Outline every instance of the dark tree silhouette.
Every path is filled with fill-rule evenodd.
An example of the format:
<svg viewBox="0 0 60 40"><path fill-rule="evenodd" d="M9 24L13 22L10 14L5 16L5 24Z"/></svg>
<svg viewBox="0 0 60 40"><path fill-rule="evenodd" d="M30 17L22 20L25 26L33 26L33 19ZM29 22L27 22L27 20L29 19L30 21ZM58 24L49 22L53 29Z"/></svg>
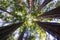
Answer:
<svg viewBox="0 0 60 40"><path fill-rule="evenodd" d="M0 40L6 40L9 36L9 35L15 31L15 30L21 26L23 22L19 22L21 23L10 24L12 25L1 27L0 30Z"/></svg>
<svg viewBox="0 0 60 40"><path fill-rule="evenodd" d="M41 15L37 17L40 18L38 17L49 18L60 18L60 6L56 8L44 13Z"/></svg>
<svg viewBox="0 0 60 40"><path fill-rule="evenodd" d="M53 36L58 38L59 40L60 36L60 23L55 23L51 22L53 23L49 22L41 22L37 21L36 23L42 28L49 33L53 35Z"/></svg>

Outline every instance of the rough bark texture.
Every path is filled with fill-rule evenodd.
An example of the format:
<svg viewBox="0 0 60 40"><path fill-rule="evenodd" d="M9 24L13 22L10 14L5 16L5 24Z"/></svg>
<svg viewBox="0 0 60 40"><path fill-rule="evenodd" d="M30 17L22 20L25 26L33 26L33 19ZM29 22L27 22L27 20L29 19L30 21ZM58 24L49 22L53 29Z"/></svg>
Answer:
<svg viewBox="0 0 60 40"><path fill-rule="evenodd" d="M14 32L17 28L21 26L23 22L21 22L19 23L14 24L7 26L1 27L0 30L0 40L4 40L7 39L10 34Z"/></svg>
<svg viewBox="0 0 60 40"><path fill-rule="evenodd" d="M55 37L59 39L60 37L60 24L59 23L55 23L45 22L41 22L37 21L37 24L46 31L51 34Z"/></svg>
<svg viewBox="0 0 60 40"><path fill-rule="evenodd" d="M41 15L37 17L40 18L38 17L49 18L60 18L60 6L56 8L47 12L46 12Z"/></svg>
<svg viewBox="0 0 60 40"><path fill-rule="evenodd" d="M42 11L40 10L50 2L53 0L44 0L44 2L40 5L39 6L37 10L37 12Z"/></svg>

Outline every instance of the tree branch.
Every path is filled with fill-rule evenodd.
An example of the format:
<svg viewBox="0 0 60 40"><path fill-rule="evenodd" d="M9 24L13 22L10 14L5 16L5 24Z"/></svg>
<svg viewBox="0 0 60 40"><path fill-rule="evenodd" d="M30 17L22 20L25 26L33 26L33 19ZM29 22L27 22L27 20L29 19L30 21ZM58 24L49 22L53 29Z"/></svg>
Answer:
<svg viewBox="0 0 60 40"><path fill-rule="evenodd" d="M0 8L0 10L6 12L10 14L11 13L2 8Z"/></svg>

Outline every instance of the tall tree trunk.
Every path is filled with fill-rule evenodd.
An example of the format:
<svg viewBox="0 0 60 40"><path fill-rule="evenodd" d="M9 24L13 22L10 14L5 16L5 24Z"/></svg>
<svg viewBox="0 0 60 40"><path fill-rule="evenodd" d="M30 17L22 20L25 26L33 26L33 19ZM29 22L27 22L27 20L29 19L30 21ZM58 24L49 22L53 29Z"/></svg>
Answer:
<svg viewBox="0 0 60 40"><path fill-rule="evenodd" d="M60 6L56 8L44 13L41 15L37 17L40 18L38 17L49 18L60 18Z"/></svg>
<svg viewBox="0 0 60 40"><path fill-rule="evenodd" d="M37 12L41 11L42 8L52 1L53 0L44 0L44 2L40 5L39 6L37 10Z"/></svg>
<svg viewBox="0 0 60 40"><path fill-rule="evenodd" d="M9 37L9 35L13 33L17 28L21 26L23 22L19 22L21 23L18 23L6 26L0 28L0 40L4 40Z"/></svg>
<svg viewBox="0 0 60 40"><path fill-rule="evenodd" d="M60 34L60 23L55 23L45 22L41 22L37 21L37 24L46 31L51 34L55 37L57 37L59 40Z"/></svg>
<svg viewBox="0 0 60 40"><path fill-rule="evenodd" d="M29 13L31 13L34 5L34 0L27 0L28 5L29 9Z"/></svg>

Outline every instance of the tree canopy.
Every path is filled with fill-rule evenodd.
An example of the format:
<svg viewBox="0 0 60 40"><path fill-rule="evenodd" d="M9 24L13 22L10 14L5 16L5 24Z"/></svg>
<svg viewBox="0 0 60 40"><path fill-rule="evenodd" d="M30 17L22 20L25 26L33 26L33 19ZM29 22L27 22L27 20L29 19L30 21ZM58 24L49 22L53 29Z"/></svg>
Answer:
<svg viewBox="0 0 60 40"><path fill-rule="evenodd" d="M59 17L60 13L59 15L60 11L59 13L60 7L59 3L60 5L60 1L58 0L0 0L0 21L1 19L0 23L1 21L0 26L0 40L49 40L47 39L51 37L48 36L46 32L50 33L51 35L54 36L55 36L55 37L51 40L58 39L59 39L60 35L59 30L60 26L59 28L60 24L60 23L57 23L60 22L59 20L60 16ZM52 23L49 22L53 21L54 18L55 20L55 18L59 21L55 24L54 22ZM56 38L57 39L55 39L55 38L56 36ZM49 32L53 32L51 33ZM50 39L48 39L50 40L52 39Z"/></svg>

